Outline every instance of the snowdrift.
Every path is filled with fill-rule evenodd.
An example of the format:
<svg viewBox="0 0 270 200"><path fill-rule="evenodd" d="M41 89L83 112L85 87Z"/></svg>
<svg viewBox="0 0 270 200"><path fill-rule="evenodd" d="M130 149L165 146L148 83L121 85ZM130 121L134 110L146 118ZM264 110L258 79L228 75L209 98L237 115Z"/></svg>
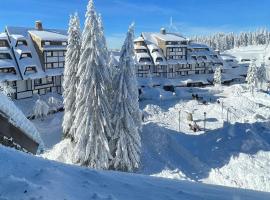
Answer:
<svg viewBox="0 0 270 200"><path fill-rule="evenodd" d="M7 118L8 118L11 123L12 124L20 129L28 136L35 141L40 144L40 148L44 147L43 146L43 143L38 131L37 130L33 124L28 120L22 112L22 111L18 109L16 105L5 95L1 93L0 94L0 113Z"/></svg>
<svg viewBox="0 0 270 200"><path fill-rule="evenodd" d="M106 171L99 171L61 164L53 161L49 161L16 151L15 150L0 146L0 186L1 199L5 200L30 199L36 199L49 200L54 199L83 200L87 199L106 200L141 200L145 199L150 200L186 199L193 200L230 200L234 199L241 200L255 200L253 199L268 200L270 197L270 193L263 193L247 190L235 189L201 184L184 181L176 181L172 180L146 176L122 173Z"/></svg>

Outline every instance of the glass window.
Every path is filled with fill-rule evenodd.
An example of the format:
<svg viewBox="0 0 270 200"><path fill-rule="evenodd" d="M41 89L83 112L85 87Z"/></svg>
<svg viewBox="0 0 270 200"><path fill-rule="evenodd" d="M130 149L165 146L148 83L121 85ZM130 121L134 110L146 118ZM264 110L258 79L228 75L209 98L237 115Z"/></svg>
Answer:
<svg viewBox="0 0 270 200"><path fill-rule="evenodd" d="M58 52L56 51L54 51L53 54L54 57L58 56Z"/></svg>

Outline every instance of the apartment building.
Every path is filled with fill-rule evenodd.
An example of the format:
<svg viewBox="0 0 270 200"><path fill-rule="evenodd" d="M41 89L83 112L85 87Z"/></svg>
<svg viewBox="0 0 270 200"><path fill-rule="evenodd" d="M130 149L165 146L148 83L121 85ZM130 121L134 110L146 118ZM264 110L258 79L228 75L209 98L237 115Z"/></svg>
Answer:
<svg viewBox="0 0 270 200"><path fill-rule="evenodd" d="M49 92L56 92L60 94L62 93L62 85L65 60L65 55L67 43L67 34L65 30L43 29L42 22L36 21L35 28L15 27L11 27L7 26L4 33L0 34L0 81L7 81L16 91L12 98L19 99L31 97L35 94L43 95Z"/></svg>
<svg viewBox="0 0 270 200"><path fill-rule="evenodd" d="M140 37L136 38L134 41L135 55L136 59L137 77L154 77L175 78L188 75L197 74L204 74L213 73L214 66L223 65L223 61L217 53L205 45L195 43L178 34L172 33L167 33L165 29L161 29L160 33L151 33L143 32Z"/></svg>

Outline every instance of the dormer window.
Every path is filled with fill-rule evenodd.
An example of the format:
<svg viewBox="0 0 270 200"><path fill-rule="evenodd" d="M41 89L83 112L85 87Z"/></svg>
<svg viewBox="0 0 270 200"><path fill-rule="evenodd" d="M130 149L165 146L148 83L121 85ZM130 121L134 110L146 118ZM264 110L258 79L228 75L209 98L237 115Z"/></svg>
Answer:
<svg viewBox="0 0 270 200"><path fill-rule="evenodd" d="M11 60L12 59L9 53L0 53L0 59L10 59Z"/></svg>
<svg viewBox="0 0 270 200"><path fill-rule="evenodd" d="M32 57L31 53L22 53L20 57L20 59L26 58L30 57L28 58L32 58Z"/></svg>
<svg viewBox="0 0 270 200"><path fill-rule="evenodd" d="M151 62L150 58L140 58L139 62Z"/></svg>
<svg viewBox="0 0 270 200"><path fill-rule="evenodd" d="M159 58L156 58L156 62L163 62L163 59L161 57L157 57Z"/></svg>
<svg viewBox="0 0 270 200"><path fill-rule="evenodd" d="M5 40L0 40L0 47L9 47L8 42Z"/></svg>
<svg viewBox="0 0 270 200"><path fill-rule="evenodd" d="M11 73L16 74L15 68L13 67L9 67L11 68L2 68L0 69L0 73Z"/></svg>
<svg viewBox="0 0 270 200"><path fill-rule="evenodd" d="M16 44L16 48L18 46L27 46L27 44L26 40L18 40Z"/></svg>
<svg viewBox="0 0 270 200"><path fill-rule="evenodd" d="M36 67L32 66L26 68L24 73L25 75L33 73L36 73L37 72Z"/></svg>

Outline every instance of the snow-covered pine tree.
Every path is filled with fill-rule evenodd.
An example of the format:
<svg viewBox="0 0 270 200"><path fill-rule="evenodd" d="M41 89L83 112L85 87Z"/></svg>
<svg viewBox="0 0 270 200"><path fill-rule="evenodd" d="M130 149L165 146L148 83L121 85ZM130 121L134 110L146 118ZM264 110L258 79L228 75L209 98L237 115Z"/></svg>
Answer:
<svg viewBox="0 0 270 200"><path fill-rule="evenodd" d="M115 90L113 110L113 124L114 132L112 138L110 142L111 151L114 158L111 164L111 168L116 170L127 171L131 172L138 168L140 163L140 156L141 140L139 132L141 128L141 113L139 108L138 95L137 81L135 73L133 40L134 36L134 25L131 25L127 34L127 36L121 51L119 66L119 74L115 78L116 87Z"/></svg>
<svg viewBox="0 0 270 200"><path fill-rule="evenodd" d="M255 60L253 60L249 66L247 74L246 81L248 85L248 87L251 93L254 94L254 91L257 86L257 67L255 63Z"/></svg>
<svg viewBox="0 0 270 200"><path fill-rule="evenodd" d="M263 84L265 83L267 78L266 77L266 70L265 63L262 63L260 67L258 67L257 72L257 77L259 85L260 90L261 89L263 88Z"/></svg>
<svg viewBox="0 0 270 200"><path fill-rule="evenodd" d="M93 0L90 0L87 7L86 18L82 38L82 47L80 61L78 67L78 71L77 75L80 79L78 86L76 96L77 94L75 117L76 131L74 137L75 145L73 155L73 163L98 169L108 169L111 156L108 141L110 139L112 131L110 119L110 106L107 97L107 85L106 85L108 77L107 61L106 59L107 55L103 38L101 36L101 32L98 21L98 17L94 7Z"/></svg>
<svg viewBox="0 0 270 200"><path fill-rule="evenodd" d="M76 76L79 61L80 57L81 39L81 35L79 18L77 13L70 17L68 36L68 43L65 61L64 77L63 86L64 91L63 94L65 113L64 112L63 124L62 124L64 136L65 138L69 137L73 137L75 129L72 125L75 118L74 112L75 112L76 93L78 81L78 79Z"/></svg>
<svg viewBox="0 0 270 200"><path fill-rule="evenodd" d="M216 68L214 74L213 79L214 85L221 85L222 83L222 71L221 66L220 66Z"/></svg>

